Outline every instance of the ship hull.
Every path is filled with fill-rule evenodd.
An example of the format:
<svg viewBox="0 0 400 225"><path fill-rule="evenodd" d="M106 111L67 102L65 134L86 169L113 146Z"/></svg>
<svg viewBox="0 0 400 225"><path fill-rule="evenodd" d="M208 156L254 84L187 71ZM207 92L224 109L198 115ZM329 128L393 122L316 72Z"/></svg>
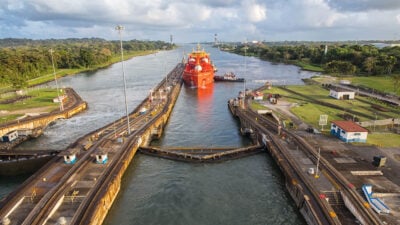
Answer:
<svg viewBox="0 0 400 225"><path fill-rule="evenodd" d="M190 73L184 72L183 75L183 79L186 85L196 88L203 88L210 84L214 82L214 73L212 72L206 72L194 73Z"/></svg>
<svg viewBox="0 0 400 225"><path fill-rule="evenodd" d="M193 52L188 55L187 63L185 64L185 68L183 72L183 79L186 85L190 87L197 88L206 88L210 84L214 82L214 72L215 68L210 58L208 53L201 49L199 44L197 50L193 50Z"/></svg>

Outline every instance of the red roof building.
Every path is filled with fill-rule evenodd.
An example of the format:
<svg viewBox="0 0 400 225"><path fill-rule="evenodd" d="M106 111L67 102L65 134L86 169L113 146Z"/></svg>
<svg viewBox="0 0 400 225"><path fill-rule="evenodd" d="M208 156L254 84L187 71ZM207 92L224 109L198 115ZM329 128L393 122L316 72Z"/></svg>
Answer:
<svg viewBox="0 0 400 225"><path fill-rule="evenodd" d="M342 140L346 142L366 142L368 133L368 130L355 123L351 121L332 121L331 124L331 134L336 136Z"/></svg>

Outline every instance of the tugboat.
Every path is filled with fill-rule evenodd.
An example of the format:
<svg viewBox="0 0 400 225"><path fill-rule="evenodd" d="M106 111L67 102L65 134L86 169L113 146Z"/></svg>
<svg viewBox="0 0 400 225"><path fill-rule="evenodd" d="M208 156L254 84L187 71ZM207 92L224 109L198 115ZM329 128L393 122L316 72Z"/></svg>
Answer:
<svg viewBox="0 0 400 225"><path fill-rule="evenodd" d="M183 72L183 79L186 85L196 88L206 88L208 84L214 83L214 76L215 68L210 59L209 54L202 50L199 44L197 46L197 51L193 50L193 52L189 54L188 59L185 65L185 68Z"/></svg>
<svg viewBox="0 0 400 225"><path fill-rule="evenodd" d="M244 78L240 78L236 77L236 76L233 72L230 72L226 73L222 76L214 76L214 81L219 81L236 82L244 82L245 80Z"/></svg>

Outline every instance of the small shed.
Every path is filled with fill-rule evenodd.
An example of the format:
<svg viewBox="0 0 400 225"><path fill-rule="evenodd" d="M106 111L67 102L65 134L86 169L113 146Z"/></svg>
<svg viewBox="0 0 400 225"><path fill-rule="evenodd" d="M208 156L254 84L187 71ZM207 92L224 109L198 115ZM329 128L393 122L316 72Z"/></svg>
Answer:
<svg viewBox="0 0 400 225"><path fill-rule="evenodd" d="M343 141L346 142L360 142L365 143L367 140L368 130L355 123L351 121L332 121L331 124L331 134L337 137Z"/></svg>
<svg viewBox="0 0 400 225"><path fill-rule="evenodd" d="M354 99L355 95L355 92L353 91L349 91L344 89L338 88L331 88L330 91L329 96L333 97L334 98L341 100L347 100Z"/></svg>
<svg viewBox="0 0 400 225"><path fill-rule="evenodd" d="M103 151L104 150L101 150L97 151L95 155L96 159L96 163L99 164L106 164L108 160L108 156L107 152Z"/></svg>
<svg viewBox="0 0 400 225"><path fill-rule="evenodd" d="M0 137L1 141L4 142L11 142L18 138L18 131L12 131Z"/></svg>
<svg viewBox="0 0 400 225"><path fill-rule="evenodd" d="M261 92L257 91L253 93L253 99L259 101L263 100L263 93Z"/></svg>
<svg viewBox="0 0 400 225"><path fill-rule="evenodd" d="M64 163L69 164L73 164L75 163L77 159L76 155L79 153L79 149L77 148L72 149L66 150L60 153L59 156L63 156L64 158Z"/></svg>

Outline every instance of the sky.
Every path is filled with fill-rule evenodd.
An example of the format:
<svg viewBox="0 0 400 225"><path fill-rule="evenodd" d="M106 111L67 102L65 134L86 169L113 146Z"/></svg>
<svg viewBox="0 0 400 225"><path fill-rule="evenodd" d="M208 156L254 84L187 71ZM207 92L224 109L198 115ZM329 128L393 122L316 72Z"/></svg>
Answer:
<svg viewBox="0 0 400 225"><path fill-rule="evenodd" d="M115 28L118 24L124 26L122 33L122 40L159 40L169 42L171 34L175 43L214 41L215 36L220 42L239 41L324 41L365 40L400 40L400 0L0 0L0 38L56 39L71 38L88 38L95 37L110 40L119 40L119 35Z"/></svg>

